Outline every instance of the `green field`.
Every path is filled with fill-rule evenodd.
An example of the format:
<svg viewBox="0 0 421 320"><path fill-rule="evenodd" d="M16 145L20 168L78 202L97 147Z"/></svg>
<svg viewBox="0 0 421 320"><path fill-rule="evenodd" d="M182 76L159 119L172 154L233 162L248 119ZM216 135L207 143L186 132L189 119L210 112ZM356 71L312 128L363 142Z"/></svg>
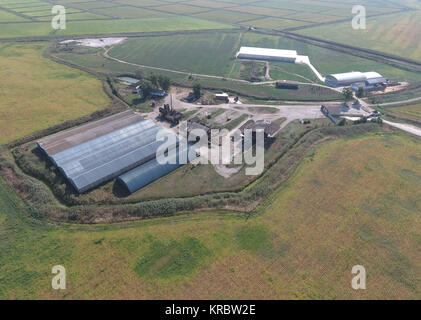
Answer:
<svg viewBox="0 0 421 320"><path fill-rule="evenodd" d="M21 26L8 26L10 36L7 31L0 33L0 37L45 36L50 34L38 25L36 21L46 21L48 16L52 19L51 8L53 4L64 5L68 13L81 10L80 22L69 24L71 31L58 32L62 35L81 34L95 34L181 30L195 30L218 28L212 23L221 22L231 25L253 26L259 28L280 30L298 27L306 28L321 22L334 22L352 16L351 11L354 1L339 2L332 0L319 1L301 0L294 1L278 0L247 1L197 0L184 1L152 0L121 0L117 2L96 0L89 1L69 0L59 0L50 2L29 0L18 2L6 0L0 0L0 22L19 21L25 19L1 10L1 7L19 13L27 14L26 18L33 27L25 28ZM397 1L393 0L385 2L376 0L364 3L370 15L387 14L402 11L404 7ZM92 13L108 21L101 22L88 20L93 18ZM405 5L415 8L419 5L412 0L408 0ZM183 29L177 18L187 19L186 25ZM162 19L154 21L150 18ZM201 18L200 22L193 18Z"/></svg>
<svg viewBox="0 0 421 320"><path fill-rule="evenodd" d="M161 32L166 31L189 30L225 29L231 28L231 26L219 23L187 17L169 17L167 18L149 18L137 19L115 20L91 21L70 21L67 25L65 30L60 30L57 34L61 35L84 34L106 34L117 33L140 32Z"/></svg>
<svg viewBox="0 0 421 320"><path fill-rule="evenodd" d="M421 243L420 224L421 145L419 140L403 135L384 134L360 136L326 143L309 153L292 178L278 190L257 217L246 220L239 215L228 213L194 213L133 223L96 226L66 226L33 219L16 195L4 182L0 181L0 236L4 239L0 244L0 297L4 299L53 298L76 299L100 298L181 299L349 299L414 299L419 298L421 265L418 249ZM354 291L350 286L352 265L363 264L368 272L367 290ZM67 289L62 291L51 290L51 267L57 264L65 265L67 273Z"/></svg>
<svg viewBox="0 0 421 320"><path fill-rule="evenodd" d="M22 44L0 43L0 68L2 76L0 80L0 125L2 133L0 139L0 143L5 143L24 136L38 130L44 129L65 121L87 115L97 110L105 108L110 102L103 90L100 81L92 76L85 73L56 63L42 57L42 53L45 48L45 44L34 43Z"/></svg>
<svg viewBox="0 0 421 320"><path fill-rule="evenodd" d="M394 106L388 107L384 107L380 109L382 112L406 119L414 120L417 121L421 121L421 104L408 104L410 105Z"/></svg>
<svg viewBox="0 0 421 320"><path fill-rule="evenodd" d="M0 21L2 22L19 21L24 21L25 19L21 17L10 13L6 11L0 11Z"/></svg>
<svg viewBox="0 0 421 320"><path fill-rule="evenodd" d="M368 71L374 70L386 77L393 80L421 81L421 75L370 60L353 56L286 38L275 36L250 33L211 33L209 34L168 36L133 39L112 48L109 52L110 56L129 62L144 65L165 68L173 70L228 77L239 78L239 65L235 55L240 46L250 46L296 50L301 55L308 55L312 63L323 75L334 73L347 72L351 70ZM310 70L304 66L285 63L271 63L274 67L271 74L276 79L296 80L301 82L318 81Z"/></svg>
<svg viewBox="0 0 421 320"><path fill-rule="evenodd" d="M109 51L110 56L126 61L151 66L166 68L174 70L222 76L230 76L233 69L234 59L240 39L240 33L227 34L218 34L188 35L179 35L167 37L161 37L141 38L127 41L120 45L115 47Z"/></svg>
<svg viewBox="0 0 421 320"><path fill-rule="evenodd" d="M332 41L387 53L421 61L421 44L419 40L421 37L421 13L418 11L370 18L367 21L367 30L353 30L350 22L323 26L305 29L297 31L298 33Z"/></svg>

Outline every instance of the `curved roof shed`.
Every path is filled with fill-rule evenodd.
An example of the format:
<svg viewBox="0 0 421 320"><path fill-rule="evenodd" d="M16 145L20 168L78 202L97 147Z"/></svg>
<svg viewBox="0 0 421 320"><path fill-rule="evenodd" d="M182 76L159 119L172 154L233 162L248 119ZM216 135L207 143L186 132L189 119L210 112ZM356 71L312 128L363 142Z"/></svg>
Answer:
<svg viewBox="0 0 421 320"><path fill-rule="evenodd" d="M179 155L183 152L189 151L189 147L184 145L177 148L174 156L168 156L168 164L159 164L156 158L127 172L119 177L118 176L117 182L121 184L130 194L137 191L156 180L164 176L180 167L186 163L180 163ZM197 157L195 153L193 153L193 157L189 157L190 161Z"/></svg>

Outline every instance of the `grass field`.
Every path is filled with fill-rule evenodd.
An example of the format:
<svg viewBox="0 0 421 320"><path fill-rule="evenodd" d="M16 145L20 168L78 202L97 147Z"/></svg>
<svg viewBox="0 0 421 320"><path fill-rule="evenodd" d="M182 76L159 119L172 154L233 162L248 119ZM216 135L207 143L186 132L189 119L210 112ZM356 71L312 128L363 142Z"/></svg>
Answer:
<svg viewBox="0 0 421 320"><path fill-rule="evenodd" d="M133 39L111 49L109 53L111 56L129 62L181 71L208 74L222 76L231 76L230 72L233 68L234 60L238 45L240 41L241 33L228 34L228 33L221 34L211 33L213 34L189 35L181 35Z"/></svg>
<svg viewBox="0 0 421 320"><path fill-rule="evenodd" d="M407 118L412 119L417 121L421 121L421 104L413 104L409 105L397 106L389 107L385 107L381 108L383 112L387 114L391 113L390 114L403 117L403 118Z"/></svg>
<svg viewBox="0 0 421 320"><path fill-rule="evenodd" d="M196 30L212 28L208 23L221 22L228 24L280 30L298 27L307 27L322 22L334 22L351 16L353 1L339 2L332 0L319 1L299 0L293 2L268 0L256 1L242 1L197 0L183 1L151 0L121 0L117 2L96 0L89 1L69 0L60 0L48 2L39 0L30 0L18 2L7 0L0 0L0 6L15 13L23 13L25 17L19 17L4 11L0 11L0 23L27 19L34 28L17 28L22 26L9 26L11 37L36 36L43 36L48 35L37 23L37 21L46 21L48 16L52 19L51 8L54 4L64 5L68 13L75 10L80 11L80 22L70 24L72 31L59 32L63 35L78 34L133 32L182 30L180 25L177 21L178 18L187 19L186 30ZM396 1L371 1L365 4L370 15L385 14L402 11L403 5ZM415 8L419 5L412 0L408 0L405 5ZM92 14L108 21L102 22L88 20L93 18ZM200 22L188 19L203 18ZM154 21L149 18L166 18ZM0 37L7 37L6 31ZM165 19L170 15L171 19Z"/></svg>
<svg viewBox="0 0 421 320"><path fill-rule="evenodd" d="M392 15L368 18L366 30L353 30L350 22L323 26L305 29L297 31L298 33L328 40L387 53L421 61L421 44L419 40L421 37L421 14L418 10L413 12L403 13Z"/></svg>
<svg viewBox="0 0 421 320"><path fill-rule="evenodd" d="M115 20L91 21L69 21L65 30L60 30L57 34L62 35L85 34L106 34L117 33L140 32L161 32L166 31L189 30L227 29L231 28L231 26L215 22L187 17L170 17L166 18L149 18L137 19Z"/></svg>
<svg viewBox="0 0 421 320"><path fill-rule="evenodd" d="M110 56L129 62L143 65L159 67L182 71L236 78L240 78L238 62L234 57L240 46L249 46L297 50L298 54L309 56L312 63L323 75L334 73L347 72L351 70L368 71L375 70L390 79L396 80L421 81L421 74L406 71L373 61L318 47L294 40L276 36L248 33L211 33L198 35L180 35L133 39L115 47L109 51ZM286 63L271 63L274 67L271 73L275 79L283 79L309 82L305 78L318 82L313 73L305 66Z"/></svg>
<svg viewBox="0 0 421 320"><path fill-rule="evenodd" d="M146 221L113 225L69 227L34 220L4 181L0 181L0 235L3 240L0 244L0 298L90 298L197 299L298 298L311 299L348 298L399 299L419 297L421 265L418 249L421 243L420 221L421 145L419 140L403 135L386 134L361 136L326 143L309 153L292 178L272 196L271 204L266 203L259 216L246 220L237 215L228 213L195 213ZM350 288L352 265L363 264L368 272L367 290L356 291ZM51 290L51 267L57 264L65 265L67 273L67 289L62 291Z"/></svg>
<svg viewBox="0 0 421 320"><path fill-rule="evenodd" d="M20 44L2 43L0 47L0 68L2 76L0 80L0 125L2 132L0 139L0 143L5 143L24 136L35 131L47 128L70 119L76 118L106 107L110 101L104 92L100 81L92 76L77 70L63 66L42 57L45 44L32 43L26 44Z"/></svg>

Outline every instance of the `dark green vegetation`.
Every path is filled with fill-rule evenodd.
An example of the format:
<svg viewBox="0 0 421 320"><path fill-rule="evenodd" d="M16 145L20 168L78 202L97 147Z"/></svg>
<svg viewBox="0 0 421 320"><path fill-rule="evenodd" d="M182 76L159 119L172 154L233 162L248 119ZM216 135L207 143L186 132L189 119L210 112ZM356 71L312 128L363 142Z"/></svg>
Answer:
<svg viewBox="0 0 421 320"><path fill-rule="evenodd" d="M148 249L142 256L136 265L134 269L137 274L142 277L153 278L169 278L177 275L182 276L189 275L199 267L200 262L209 255L209 251L198 239L190 237L186 237L178 241L173 240L167 243L155 239L151 239Z"/></svg>

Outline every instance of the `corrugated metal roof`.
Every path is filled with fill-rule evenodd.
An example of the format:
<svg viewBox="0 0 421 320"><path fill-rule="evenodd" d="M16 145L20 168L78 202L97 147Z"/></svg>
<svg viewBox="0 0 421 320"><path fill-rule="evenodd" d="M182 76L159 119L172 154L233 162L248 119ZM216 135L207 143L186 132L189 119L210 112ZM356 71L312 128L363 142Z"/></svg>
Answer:
<svg viewBox="0 0 421 320"><path fill-rule="evenodd" d="M373 85L382 83L386 83L388 81L384 78L380 77L381 78L374 78L366 80L366 83L369 85Z"/></svg>
<svg viewBox="0 0 421 320"><path fill-rule="evenodd" d="M262 56L278 58L296 58L298 53L294 50L290 50L272 49L268 48L246 47L241 47L237 55L237 57L240 55L249 55Z"/></svg>
<svg viewBox="0 0 421 320"><path fill-rule="evenodd" d="M375 72L366 72L362 74L366 77L367 80L371 79L380 78L384 78L379 73Z"/></svg>
<svg viewBox="0 0 421 320"><path fill-rule="evenodd" d="M336 81L341 82L358 82L367 80L363 73L359 72L349 72L347 73L334 74L327 76L329 77L333 77Z"/></svg>
<svg viewBox="0 0 421 320"><path fill-rule="evenodd" d="M339 83L348 83L359 82L363 82L369 79L382 78L382 77L379 73L375 72L364 72L366 73L358 72L350 72L346 73L334 74L328 75L326 79L329 81L332 77L334 79Z"/></svg>
<svg viewBox="0 0 421 320"><path fill-rule="evenodd" d="M183 145L177 148L175 155L168 155L168 163L163 165L161 164L155 159L143 164L120 176L117 180L120 183L131 193L141 189L145 186L175 170L185 164L182 163L180 165L179 155L187 150L189 152L190 148L186 145ZM193 152L193 158L189 158L190 162L197 156Z"/></svg>
<svg viewBox="0 0 421 320"><path fill-rule="evenodd" d="M177 140L174 134L155 124L150 120L144 120L131 111L115 115L65 132L42 140L41 144L51 159L58 167L79 193L84 192L121 174L155 158L157 149L164 142L156 140L157 134L160 130L165 130L167 134L173 136ZM63 147L70 145L70 147L55 153L57 146ZM52 155L47 151L53 150ZM135 119L136 123L130 123Z"/></svg>
<svg viewBox="0 0 421 320"><path fill-rule="evenodd" d="M75 128L58 133L38 141L38 146L45 152L50 155L52 155L97 137L134 123L141 121L142 117L131 110L125 111Z"/></svg>

